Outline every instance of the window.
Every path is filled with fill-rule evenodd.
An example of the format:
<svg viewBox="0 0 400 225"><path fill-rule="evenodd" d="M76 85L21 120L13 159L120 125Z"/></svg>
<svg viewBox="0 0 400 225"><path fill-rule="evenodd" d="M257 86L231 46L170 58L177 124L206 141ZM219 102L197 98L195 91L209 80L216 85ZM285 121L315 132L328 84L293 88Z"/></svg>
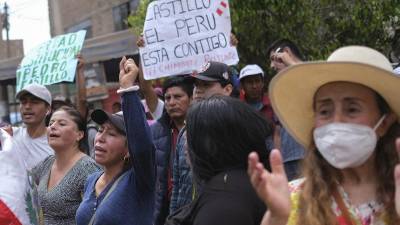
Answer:
<svg viewBox="0 0 400 225"><path fill-rule="evenodd" d="M139 2L139 0L130 0L130 9L131 11L135 11L137 9Z"/></svg>
<svg viewBox="0 0 400 225"><path fill-rule="evenodd" d="M127 19L130 14L131 11L136 9L138 5L138 0L131 0L128 2L124 3L117 6L113 7L113 14L114 26L114 30L117 31L128 29L129 25L127 23Z"/></svg>
<svg viewBox="0 0 400 225"><path fill-rule="evenodd" d="M129 2L125 3L124 3L115 7L113 7L113 11L114 27L115 31L117 31L124 30L128 28L128 23L127 25L126 20L129 15L130 11Z"/></svg>

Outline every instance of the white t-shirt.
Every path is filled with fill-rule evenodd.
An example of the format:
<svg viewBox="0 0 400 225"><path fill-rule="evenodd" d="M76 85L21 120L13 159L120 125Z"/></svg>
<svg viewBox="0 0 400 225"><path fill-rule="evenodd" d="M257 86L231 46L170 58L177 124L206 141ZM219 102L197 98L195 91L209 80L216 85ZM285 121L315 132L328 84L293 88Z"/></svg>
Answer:
<svg viewBox="0 0 400 225"><path fill-rule="evenodd" d="M157 119L161 118L164 108L165 103L160 99L158 97L158 102L156 108L154 112L150 112L154 120L159 120Z"/></svg>
<svg viewBox="0 0 400 225"><path fill-rule="evenodd" d="M13 135L12 137L6 132L0 128L0 138L2 145L2 151L0 151L0 201L6 205L14 214L18 219L21 224L37 224L38 217L37 212L38 206L36 190L29 171L48 156L54 154L53 150L48 144L46 135L32 139L27 132L25 127L13 128Z"/></svg>
<svg viewBox="0 0 400 225"><path fill-rule="evenodd" d="M27 169L30 170L50 155L53 155L54 153L53 149L48 145L47 135L42 136L34 139L31 138L27 132L26 127L13 127L13 139L17 141L19 148L18 147L19 152L24 160L23 161Z"/></svg>
<svg viewBox="0 0 400 225"><path fill-rule="evenodd" d="M398 76L400 76L400 66L394 69L394 73Z"/></svg>

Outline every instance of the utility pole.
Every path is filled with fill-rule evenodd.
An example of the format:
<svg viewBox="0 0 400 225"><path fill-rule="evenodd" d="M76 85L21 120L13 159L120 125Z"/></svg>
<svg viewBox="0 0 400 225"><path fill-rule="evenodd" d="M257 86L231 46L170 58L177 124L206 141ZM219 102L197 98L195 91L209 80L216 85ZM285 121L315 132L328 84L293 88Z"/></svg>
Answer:
<svg viewBox="0 0 400 225"><path fill-rule="evenodd" d="M7 85L1 82L0 87L0 116L1 122L10 122L9 111L8 96ZM1 32L4 28L6 31L6 36L7 54L7 58L11 58L10 46L9 31L10 27L9 18L9 11L8 13L9 8L6 2L5 1L3 9L4 10L3 21L3 26L1 30Z"/></svg>
<svg viewBox="0 0 400 225"><path fill-rule="evenodd" d="M9 22L9 15L8 10L9 8L6 2L4 4L4 12L3 29L7 30L6 31L6 36L7 52L7 58L10 58L10 51L9 34L10 25Z"/></svg>

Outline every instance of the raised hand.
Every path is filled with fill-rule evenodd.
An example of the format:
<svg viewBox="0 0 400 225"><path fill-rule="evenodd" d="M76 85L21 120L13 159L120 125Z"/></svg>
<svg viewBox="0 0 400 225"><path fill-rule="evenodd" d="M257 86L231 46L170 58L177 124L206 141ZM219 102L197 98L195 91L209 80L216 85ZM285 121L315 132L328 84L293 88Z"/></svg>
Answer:
<svg viewBox="0 0 400 225"><path fill-rule="evenodd" d="M13 130L11 125L7 125L0 128L7 132L10 136L13 136Z"/></svg>
<svg viewBox="0 0 400 225"><path fill-rule="evenodd" d="M231 33L230 36L230 45L236 47L237 46L239 42L235 34Z"/></svg>
<svg viewBox="0 0 400 225"><path fill-rule="evenodd" d="M395 179L395 201L396 211L399 217L400 215L400 163L396 165L394 173ZM397 138L396 143L396 148L397 152L399 155L400 157L400 138Z"/></svg>
<svg viewBox="0 0 400 225"><path fill-rule="evenodd" d="M83 70L85 65L85 62L83 57L79 52L76 56L76 57L78 60L77 69L79 70Z"/></svg>
<svg viewBox="0 0 400 225"><path fill-rule="evenodd" d="M279 50L274 53L273 52L272 58L278 62L282 63L287 66L290 66L299 63L298 59L293 56L293 54L289 48L285 47L284 49Z"/></svg>
<svg viewBox="0 0 400 225"><path fill-rule="evenodd" d="M138 38L136 43L139 48L141 48L145 46L145 41L142 33Z"/></svg>
<svg viewBox="0 0 400 225"><path fill-rule="evenodd" d="M251 182L258 195L264 202L267 206L268 210L266 217L264 219L262 224L286 224L291 210L290 195L287 178L285 173L281 155L278 149L274 149L270 155L270 163L272 172L267 171L259 160L257 153L253 152L249 154L248 163L248 174L250 177Z"/></svg>
<svg viewBox="0 0 400 225"><path fill-rule="evenodd" d="M119 67L120 70L119 75L119 80L120 88L125 89L129 87L133 86L134 83L138 75L139 71L139 70L133 59L126 59L125 55L120 62Z"/></svg>

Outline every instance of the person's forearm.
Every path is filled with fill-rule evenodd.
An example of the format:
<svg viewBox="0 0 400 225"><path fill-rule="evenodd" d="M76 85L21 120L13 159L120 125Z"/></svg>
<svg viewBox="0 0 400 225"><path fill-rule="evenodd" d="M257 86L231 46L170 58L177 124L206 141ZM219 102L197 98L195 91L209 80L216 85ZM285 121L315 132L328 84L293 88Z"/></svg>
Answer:
<svg viewBox="0 0 400 225"><path fill-rule="evenodd" d="M141 90L142 94L143 94L146 101L147 106L150 112L155 112L157 107L158 101L158 97L153 88L151 81L145 80L144 77L141 65L140 64L139 71L139 83Z"/></svg>
<svg viewBox="0 0 400 225"><path fill-rule="evenodd" d="M132 92L127 92L122 94L122 105L123 113L126 129L126 134L128 142L128 147L130 155L138 182L138 185L143 185L142 187L148 191L153 190L155 183L155 156L154 147L151 134L150 129L147 123L144 110L139 98L133 90Z"/></svg>
<svg viewBox="0 0 400 225"><path fill-rule="evenodd" d="M77 82L76 80L77 86L77 108L82 117L86 119L87 115L86 94L86 89L84 73L84 69L82 68L81 68L77 70Z"/></svg>
<svg viewBox="0 0 400 225"><path fill-rule="evenodd" d="M279 218L272 216L271 215L270 211L267 211L262 221L261 225L286 225L288 221L288 218Z"/></svg>

